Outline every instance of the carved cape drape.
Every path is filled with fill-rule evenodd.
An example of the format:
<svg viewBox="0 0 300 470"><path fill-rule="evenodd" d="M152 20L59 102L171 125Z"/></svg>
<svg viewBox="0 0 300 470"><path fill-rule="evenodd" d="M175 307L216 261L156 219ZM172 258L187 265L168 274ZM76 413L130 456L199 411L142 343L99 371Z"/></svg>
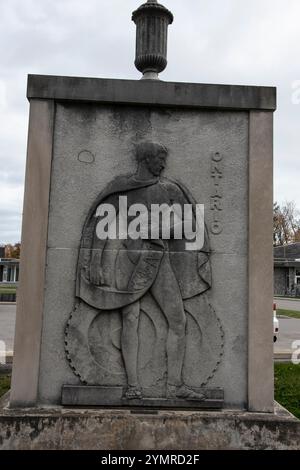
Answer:
<svg viewBox="0 0 300 470"><path fill-rule="evenodd" d="M109 183L105 189L101 192L90 210L83 229L78 259L76 289L76 296L95 308L103 310L113 310L121 308L138 300L148 291L155 280L165 249L164 244L159 240L138 240L136 245L140 251L135 263L129 263L125 248L119 251L118 266L110 266L111 270L117 269L118 272L122 272L122 267L126 267L128 279L127 286L122 288L92 284L89 278L89 270L92 252L96 249L104 252L107 246L107 240L97 240L97 246L95 246L95 234L97 223L99 219L96 215L97 208L101 204L110 202L111 198L120 195L125 195L130 191L149 187L159 182L158 178L148 181L137 181L133 175L118 176ZM170 259L170 263L178 283L183 299L188 299L207 291L211 285L211 271L209 258L210 250L208 235L205 227L205 234L204 245L200 251L185 251L185 240L168 240L168 248ZM174 184L180 192L184 203L191 204L195 207L195 201L186 188L180 183L174 180L164 178L160 180Z"/></svg>

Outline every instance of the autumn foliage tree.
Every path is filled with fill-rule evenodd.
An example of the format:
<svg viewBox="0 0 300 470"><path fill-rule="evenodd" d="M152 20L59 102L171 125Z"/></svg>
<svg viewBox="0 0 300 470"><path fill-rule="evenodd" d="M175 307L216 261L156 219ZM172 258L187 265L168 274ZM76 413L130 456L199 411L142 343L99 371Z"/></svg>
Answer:
<svg viewBox="0 0 300 470"><path fill-rule="evenodd" d="M20 254L21 244L19 243L14 244L16 245L9 244L5 245L5 258L11 258L18 259L20 258Z"/></svg>
<svg viewBox="0 0 300 470"><path fill-rule="evenodd" d="M273 245L276 246L284 245L289 243L300 242L300 214L296 206L295 202L291 201L289 202L285 202L282 206L276 202L274 203L273 214Z"/></svg>

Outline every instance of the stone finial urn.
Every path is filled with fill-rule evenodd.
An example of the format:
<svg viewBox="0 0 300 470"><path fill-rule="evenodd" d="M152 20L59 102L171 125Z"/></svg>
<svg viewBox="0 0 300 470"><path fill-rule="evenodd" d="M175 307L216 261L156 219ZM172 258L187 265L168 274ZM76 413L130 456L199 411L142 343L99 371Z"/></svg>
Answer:
<svg viewBox="0 0 300 470"><path fill-rule="evenodd" d="M143 4L136 10L132 13L132 19L136 25L137 29L136 34L136 52L135 65L138 70L143 73L143 79L158 79L158 74L166 68L167 64L167 41L168 27L173 21L173 15L169 10L155 0L148 0L148 2Z"/></svg>

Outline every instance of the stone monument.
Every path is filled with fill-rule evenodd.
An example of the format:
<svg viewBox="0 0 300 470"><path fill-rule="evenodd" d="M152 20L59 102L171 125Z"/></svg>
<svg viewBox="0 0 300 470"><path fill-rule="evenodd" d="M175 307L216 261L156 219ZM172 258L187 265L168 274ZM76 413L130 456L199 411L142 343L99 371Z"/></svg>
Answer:
<svg viewBox="0 0 300 470"><path fill-rule="evenodd" d="M299 423L284 412L274 412L272 320L273 272L272 228L273 188L272 182L273 114L276 107L276 89L267 87L215 85L163 82L157 76L167 67L167 32L173 21L172 13L154 0L149 0L131 15L137 29L135 66L143 75L141 81L29 75L27 95L30 103L30 114L22 238L22 252L10 407L1 412L0 421L10 419L10 427L18 420L18 432L1 436L2 448L93 448L97 449L168 448L254 448L258 439L264 448L296 448ZM290 428L278 444L278 430L282 422Z"/></svg>

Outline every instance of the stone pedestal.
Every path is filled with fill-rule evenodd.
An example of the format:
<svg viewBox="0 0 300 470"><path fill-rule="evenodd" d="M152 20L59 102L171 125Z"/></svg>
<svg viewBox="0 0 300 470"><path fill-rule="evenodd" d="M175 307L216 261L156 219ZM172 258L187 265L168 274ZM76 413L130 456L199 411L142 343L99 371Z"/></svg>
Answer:
<svg viewBox="0 0 300 470"><path fill-rule="evenodd" d="M300 421L290 415L286 410L276 405L274 414L241 412L234 410L208 412L202 411L157 411L131 410L103 410L54 408L50 409L20 409L16 410L0 409L0 450L7 450L116 450L258 450L299 450Z"/></svg>

